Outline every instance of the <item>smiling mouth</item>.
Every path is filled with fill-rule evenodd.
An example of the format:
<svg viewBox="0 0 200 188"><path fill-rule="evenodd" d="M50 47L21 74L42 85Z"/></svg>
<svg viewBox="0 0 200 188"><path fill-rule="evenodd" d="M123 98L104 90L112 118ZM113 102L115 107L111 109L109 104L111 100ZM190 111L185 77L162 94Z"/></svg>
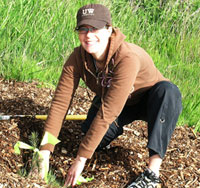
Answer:
<svg viewBox="0 0 200 188"><path fill-rule="evenodd" d="M89 46L92 45L96 44L96 42L94 41L88 41L84 43L87 43L85 44Z"/></svg>

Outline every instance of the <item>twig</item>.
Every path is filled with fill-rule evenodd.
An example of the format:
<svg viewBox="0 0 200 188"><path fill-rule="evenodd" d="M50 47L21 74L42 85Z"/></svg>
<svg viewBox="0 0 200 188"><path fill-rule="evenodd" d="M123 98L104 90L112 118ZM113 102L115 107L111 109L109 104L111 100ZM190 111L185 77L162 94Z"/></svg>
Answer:
<svg viewBox="0 0 200 188"><path fill-rule="evenodd" d="M196 139L197 137L197 136L193 129L191 127L190 129L195 137Z"/></svg>

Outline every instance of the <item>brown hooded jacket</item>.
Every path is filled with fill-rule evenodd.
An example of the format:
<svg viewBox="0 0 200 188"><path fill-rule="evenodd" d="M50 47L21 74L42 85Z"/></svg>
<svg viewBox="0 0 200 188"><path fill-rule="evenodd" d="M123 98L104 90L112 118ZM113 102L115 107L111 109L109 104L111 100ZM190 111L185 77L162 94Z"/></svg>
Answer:
<svg viewBox="0 0 200 188"><path fill-rule="evenodd" d="M88 87L102 99L102 103L97 114L92 123L90 128L81 143L77 154L82 157L91 158L94 152L107 130L110 124L115 120L122 110L125 105L132 105L136 103L144 93L147 90L155 84L160 81L166 80L155 66L150 56L145 51L145 50L136 45L124 41L125 37L120 31L119 29L115 28L110 39L109 49L106 61L103 68L99 67L98 69L99 75L94 65L94 60L91 55L86 52L81 46L77 47L66 62L63 69L55 94L45 126L45 130L57 137L61 128L63 120L71 103L74 93L78 86L80 78L85 82ZM40 149L46 149L53 151L54 147L50 144L47 144Z"/></svg>

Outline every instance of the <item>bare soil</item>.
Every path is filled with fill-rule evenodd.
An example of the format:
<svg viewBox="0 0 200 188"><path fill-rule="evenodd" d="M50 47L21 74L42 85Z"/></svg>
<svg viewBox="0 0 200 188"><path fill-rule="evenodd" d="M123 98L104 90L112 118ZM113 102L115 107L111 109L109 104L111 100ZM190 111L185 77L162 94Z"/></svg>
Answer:
<svg viewBox="0 0 200 188"><path fill-rule="evenodd" d="M94 176L94 180L76 187L85 188L121 188L126 187L128 183L136 178L146 167L148 163L148 150L146 149L147 139L147 126L145 122L141 121L136 121L126 126L123 135L111 143L111 148L97 152L96 151L91 160L88 160L82 176L90 177ZM13 147L18 140L29 143L29 137L33 131L38 133L40 139L42 134L45 121L28 117L30 118L17 118L6 121L0 121L0 188L9 187L30 187L34 188L41 187L52 187L36 177L23 177L19 175L20 169L28 169L31 163L31 151L24 150L19 156L14 153ZM185 188L189 187L196 188L200 188L200 133L194 133L193 128L186 125L176 128L169 146L160 171L160 177L162 181L161 187L166 188ZM25 115L48 114L49 109L54 92L54 90L38 86L38 82L26 83L11 81L6 81L0 78L0 115L12 115L21 114ZM67 172L75 157L77 152L79 143L83 137L80 130L81 121L65 121L58 138L62 141L56 147L54 153L51 155L50 164L53 171L56 175L57 180L64 182ZM79 87L75 95L73 104L70 109L70 114L86 114L93 96L91 92L84 88Z"/></svg>

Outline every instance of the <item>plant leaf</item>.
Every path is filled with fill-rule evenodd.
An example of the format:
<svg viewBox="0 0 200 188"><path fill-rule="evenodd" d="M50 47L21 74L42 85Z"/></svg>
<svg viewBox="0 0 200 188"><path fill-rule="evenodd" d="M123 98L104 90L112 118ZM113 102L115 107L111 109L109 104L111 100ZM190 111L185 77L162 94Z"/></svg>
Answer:
<svg viewBox="0 0 200 188"><path fill-rule="evenodd" d="M15 153L19 155L21 153L19 147L19 142L18 142L14 145L14 149Z"/></svg>
<svg viewBox="0 0 200 188"><path fill-rule="evenodd" d="M88 178L89 177L85 178L81 175L80 174L79 178L78 178L76 183L78 184L76 185L81 185L82 183L86 183L91 181L95 178L94 177Z"/></svg>
<svg viewBox="0 0 200 188"><path fill-rule="evenodd" d="M45 132L45 133L42 140L41 145L44 145L48 143L54 145L54 146L61 141L59 140L55 137L55 136L48 132Z"/></svg>
<svg viewBox="0 0 200 188"><path fill-rule="evenodd" d="M20 154L21 152L20 153L20 148L23 149L29 149L34 150L35 148L23 142L19 141L15 144L14 149L14 150L16 154Z"/></svg>

